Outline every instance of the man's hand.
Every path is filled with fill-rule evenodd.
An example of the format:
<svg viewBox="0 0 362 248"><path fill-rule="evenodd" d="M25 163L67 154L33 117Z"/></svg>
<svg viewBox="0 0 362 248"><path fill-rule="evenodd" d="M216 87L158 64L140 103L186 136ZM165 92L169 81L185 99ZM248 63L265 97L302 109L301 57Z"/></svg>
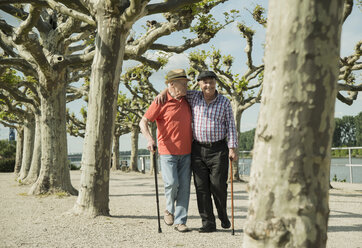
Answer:
<svg viewBox="0 0 362 248"><path fill-rule="evenodd" d="M229 158L232 162L233 161L237 160L237 151L236 153L237 148L229 148Z"/></svg>
<svg viewBox="0 0 362 248"><path fill-rule="evenodd" d="M156 146L156 144L154 140L152 139L153 140L149 140L147 144L147 149L151 152L155 152L155 149L154 149Z"/></svg>
<svg viewBox="0 0 362 248"><path fill-rule="evenodd" d="M159 94L159 95L156 96L154 100L156 104L164 104L166 102L167 98L167 96Z"/></svg>
<svg viewBox="0 0 362 248"><path fill-rule="evenodd" d="M154 100L156 104L164 104L166 102L167 98L167 89L165 89L159 93L155 98Z"/></svg>

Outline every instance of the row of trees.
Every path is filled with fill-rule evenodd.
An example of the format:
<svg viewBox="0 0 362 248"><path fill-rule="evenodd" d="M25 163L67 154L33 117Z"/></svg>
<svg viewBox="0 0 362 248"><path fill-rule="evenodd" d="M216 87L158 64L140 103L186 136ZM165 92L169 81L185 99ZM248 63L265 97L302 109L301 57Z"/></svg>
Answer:
<svg viewBox="0 0 362 248"><path fill-rule="evenodd" d="M0 45L3 51L0 61L1 69L0 92L1 122L18 130L18 139L16 172L26 181L33 183L29 194L53 193L60 190L73 194L78 194L71 184L67 159L66 125L68 116L68 131L84 137L80 190L72 212L92 216L109 214L109 177L112 146L116 157L118 153L117 137L124 133L133 132L133 151L137 151L138 120L156 92L149 80L151 73L165 65L168 56L159 56L160 52L178 53L207 42L228 23L233 21L234 16L226 13L224 25L211 18L210 11L227 0L184 0L153 3L146 1L96 1L80 0L10 1L0 0L0 9L18 19L20 25L14 26L4 20L0 20ZM361 41L357 44L354 53L340 60L338 73L339 43L341 25L351 12L354 1L346 0L323 1L323 5L310 0L303 4L311 6L303 8L296 0L286 7L271 1L269 9L271 22L263 16L263 9L258 6L252 14L253 18L262 25L268 27L269 38L266 42L266 64L255 65L252 58L254 31L243 24L237 25L246 43L247 71L241 75L232 72L233 57L223 55L217 49L190 53L190 76L194 79L199 71L208 68L214 70L220 78L219 90L231 98L238 131L243 111L263 98L262 107L257 130L254 163L260 166L278 164L286 165L296 159L284 157L288 154L300 154L301 158L292 165L291 171L297 171L304 166L302 157L311 158L313 151L324 151L314 163L318 166L327 159L330 146L329 139L335 98L351 105L362 85L355 85L354 71L360 70ZM263 215L271 206L275 210L281 206L272 204L279 197L259 195L254 192L267 192L265 188L271 189L267 178L258 178L271 174L256 166L250 183L251 202L246 231L245 244L264 242L272 244L264 234L273 232L274 223L268 224L272 215ZM180 45L156 43L164 37L181 30L189 30L193 36ZM66 103L79 98L85 99L88 104L87 109L82 111L82 122L66 111ZM146 31L138 36L131 34L132 26L143 17L160 13L164 16L158 20L147 20ZM143 64L122 74L122 64L124 60L136 60ZM285 8L291 11L290 22L277 23ZM325 223L318 223L322 239L312 240L313 244L325 241ZM257 218L267 218L265 231L257 229L254 223L261 223ZM131 99L118 91L121 81L131 93ZM264 199L273 199L271 205L257 211ZM299 146L312 141L316 147L312 151ZM326 192L322 186L318 199L322 199L325 207ZM304 185L302 177L293 176L291 181ZM265 150L270 150L274 157L262 158ZM85 83L79 87L71 86L82 78ZM304 54L309 54L306 60L294 60ZM280 150L272 151L284 147L284 156L277 156ZM304 24L305 20L318 20L318 23ZM288 78L298 79L295 84L288 83ZM277 106L282 110L277 116L274 111ZM281 52L279 41L280 37L284 38ZM308 198L314 189L301 196ZM283 113L295 113L295 116L283 116ZM328 214L323 207L322 215L328 218ZM321 38L328 29L328 39ZM290 27L294 23L300 23L298 28ZM277 120L287 122L279 123L272 117L282 117ZM349 95L343 95L340 91L349 91ZM301 134L308 138L303 143ZM324 137L316 142L313 137ZM295 9L306 10L297 14ZM317 47L324 51L309 50ZM327 19L319 20L317 16L322 16ZM317 120L311 116L323 116ZM292 129L300 127L299 133ZM287 166L276 170L282 172ZM275 244L284 243L284 238ZM299 32L301 28L305 28L305 32ZM303 45L305 41L313 45ZM158 53L147 54L151 50ZM278 99L271 97L272 92ZM312 178L320 174L307 176Z"/></svg>
<svg viewBox="0 0 362 248"><path fill-rule="evenodd" d="M15 162L16 145L15 141L0 140L0 172L12 172L14 168Z"/></svg>
<svg viewBox="0 0 362 248"><path fill-rule="evenodd" d="M15 171L23 182L33 183L29 194L40 194L62 190L72 194L78 194L71 184L67 162L66 124L68 115L68 129L72 134L84 136L81 189L74 211L93 215L108 214L108 202L109 167L112 146L118 151L116 140L120 135L131 131L134 135L134 151L137 151L138 121L143 112L157 92L148 80L152 70L158 70L168 61L162 57L145 55L148 50L180 53L188 49L207 42L220 30L234 19L233 15L226 14L224 24L215 21L210 14L211 9L226 1L211 1L183 1L149 4L139 2L120 4L114 2L60 1L0 1L0 9L19 20L17 27L3 19L0 23L0 33L2 52L1 63L1 120L3 124L17 129L18 138L17 163ZM141 17L165 12L161 21L147 21L146 32L137 37L129 35L132 25ZM174 32L189 29L194 37L184 40L183 44L176 46L158 43L156 41ZM83 121L78 121L73 114L66 111L66 103L79 98L85 99L88 104L87 109L82 111ZM143 64L128 71L120 79L122 62L128 59L139 61ZM123 94L118 94L118 85L121 80L133 96L129 99ZM83 77L85 81L81 87L72 86Z"/></svg>
<svg viewBox="0 0 362 248"><path fill-rule="evenodd" d="M332 145L334 147L343 147L362 146L362 112L361 112L356 116L344 116L341 118L336 118L335 121L335 128L333 136Z"/></svg>
<svg viewBox="0 0 362 248"><path fill-rule="evenodd" d="M334 130L332 143L332 147L345 147L362 146L362 111L358 115L354 116L344 116L341 118L335 118L335 126ZM255 128L251 130L240 133L239 140L240 144L239 145L239 150L246 151L252 151L254 144Z"/></svg>

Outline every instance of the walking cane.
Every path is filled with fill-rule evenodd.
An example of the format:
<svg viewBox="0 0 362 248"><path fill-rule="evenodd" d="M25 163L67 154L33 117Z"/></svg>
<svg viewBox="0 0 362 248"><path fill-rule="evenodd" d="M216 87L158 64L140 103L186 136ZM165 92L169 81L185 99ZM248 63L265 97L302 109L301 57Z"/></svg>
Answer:
<svg viewBox="0 0 362 248"><path fill-rule="evenodd" d="M233 172L232 161L230 158L230 175L231 191L231 210L232 214L231 212L232 220L232 235L234 235L234 212L233 195Z"/></svg>
<svg viewBox="0 0 362 248"><path fill-rule="evenodd" d="M155 146L153 147L154 153L153 159L154 165L154 170L155 180L156 198L157 207L158 223L158 233L162 233L160 222L160 218L159 203L158 185L157 176L157 160L156 156L157 152L157 147Z"/></svg>

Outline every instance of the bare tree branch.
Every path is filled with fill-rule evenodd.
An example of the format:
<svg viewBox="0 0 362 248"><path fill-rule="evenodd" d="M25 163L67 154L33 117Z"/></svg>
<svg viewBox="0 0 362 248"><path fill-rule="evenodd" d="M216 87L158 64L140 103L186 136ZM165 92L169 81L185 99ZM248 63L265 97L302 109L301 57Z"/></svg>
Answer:
<svg viewBox="0 0 362 248"><path fill-rule="evenodd" d="M131 22L132 23L139 18L143 16L141 14L144 9L149 1L141 0L130 0L130 5L123 13L121 17L121 20L124 26L127 23Z"/></svg>
<svg viewBox="0 0 362 248"><path fill-rule="evenodd" d="M362 84L356 85L351 85L338 83L337 86L338 84L338 91L362 91Z"/></svg>
<svg viewBox="0 0 362 248"><path fill-rule="evenodd" d="M161 68L163 64L158 61L155 61L147 58L143 56L134 56L131 54L124 56L124 60L127 60L132 59L141 62L141 63L150 67L153 69L157 70Z"/></svg>
<svg viewBox="0 0 362 248"><path fill-rule="evenodd" d="M62 66L70 66L81 65L85 65L85 64L90 66L93 60L93 59L95 52L96 51L92 51L86 54L80 54L74 55L64 56L64 60L61 62Z"/></svg>
<svg viewBox="0 0 362 248"><path fill-rule="evenodd" d="M38 21L39 18L41 13L41 8L39 7L30 6L29 14L25 21L22 22L19 27L16 31L13 38L13 42L18 45L24 42L27 38L32 29Z"/></svg>
<svg viewBox="0 0 362 248"><path fill-rule="evenodd" d="M350 98L344 97L339 91L337 94L337 99L344 103L348 105L352 105L353 104L353 100L355 100Z"/></svg>
<svg viewBox="0 0 362 248"><path fill-rule="evenodd" d="M8 45L4 42L3 41L0 36L0 46L4 51L5 54L10 56L13 57L17 57L17 54L14 52L12 47Z"/></svg>
<svg viewBox="0 0 362 248"><path fill-rule="evenodd" d="M88 96L89 86L84 86L77 88L72 86L68 86L67 89L67 94L66 99L67 103L68 103L75 100L80 99L85 96Z"/></svg>
<svg viewBox="0 0 362 248"><path fill-rule="evenodd" d="M9 14L10 15L11 15L24 21L25 20L26 20L29 14L25 11L23 9L14 7L14 6L9 4L7 5L0 5L0 9ZM50 27L49 23L44 22L41 18L39 18L35 26L41 32L47 33L50 29ZM39 7L41 6L39 5L38 5Z"/></svg>
<svg viewBox="0 0 362 248"><path fill-rule="evenodd" d="M28 103L34 106L34 107L38 107L38 105L34 100L30 98L25 95L21 95L17 89L15 89L12 87L6 82L4 82L0 80L0 88L8 92L15 100L19 102Z"/></svg>
<svg viewBox="0 0 362 248"><path fill-rule="evenodd" d="M184 44L183 44L179 46L174 46L161 44L155 43L151 45L149 49L155 50L159 50L167 52L181 53L187 50L187 49L195 47L201 44L204 44L209 42L213 37L206 35L201 35L203 36L192 39L189 39L185 40Z"/></svg>
<svg viewBox="0 0 362 248"><path fill-rule="evenodd" d="M178 9L187 5L193 4L202 1L200 0L172 0L164 2L155 4L150 4L146 7L147 15L157 14L159 13L172 12L177 10Z"/></svg>
<svg viewBox="0 0 362 248"><path fill-rule="evenodd" d="M353 0L345 0L344 8L343 19L343 23L351 13L353 8Z"/></svg>
<svg viewBox="0 0 362 248"><path fill-rule="evenodd" d="M74 9L70 9L65 6L60 4L53 0L46 0L46 1L50 7L54 9L60 13L70 16L76 19L80 20L93 26L96 26L96 23L90 16L77 11Z"/></svg>
<svg viewBox="0 0 362 248"><path fill-rule="evenodd" d="M0 57L0 65L8 67L12 67L19 71L24 72L24 74L28 75L32 75L36 76L37 74L35 70L33 68L25 59L17 57L18 58L10 58Z"/></svg>

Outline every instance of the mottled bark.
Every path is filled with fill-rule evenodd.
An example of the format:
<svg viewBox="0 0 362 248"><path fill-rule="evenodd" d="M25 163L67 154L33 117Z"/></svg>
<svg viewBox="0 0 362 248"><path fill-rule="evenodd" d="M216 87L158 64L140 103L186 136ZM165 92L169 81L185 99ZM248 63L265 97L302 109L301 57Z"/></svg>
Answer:
<svg viewBox="0 0 362 248"><path fill-rule="evenodd" d="M114 135L113 138L113 142L112 163L111 170L118 170L120 169L119 154L119 142L120 136L116 135Z"/></svg>
<svg viewBox="0 0 362 248"><path fill-rule="evenodd" d="M131 133L131 147L130 166L130 170L138 172L139 171L138 168L138 145L139 135L140 129L138 125L134 125L132 128Z"/></svg>
<svg viewBox="0 0 362 248"><path fill-rule="evenodd" d="M73 210L76 214L83 214L92 216L103 215L109 215L109 168L111 156L112 141L112 137L116 112L116 103L118 92L118 87L122 65L126 38L129 31L122 28L121 22L119 14L110 15L103 12L105 7L100 2L96 18L97 22L96 50L92 66L91 80L89 94L88 112L81 168L82 172L81 179L80 192Z"/></svg>
<svg viewBox="0 0 362 248"><path fill-rule="evenodd" d="M25 127L21 126L17 128L17 135L16 140L17 144L16 149L16 159L14 171L15 176L18 177L20 172L22 161L23 150L24 136L24 128Z"/></svg>
<svg viewBox="0 0 362 248"><path fill-rule="evenodd" d="M244 230L244 247L316 247L321 248L326 246L329 208L328 200L330 160L331 143L333 132L335 98L337 93L336 84L338 76L338 65L343 5L343 0L328 0L286 1L270 0L269 5L266 46L264 88L257 127L249 188L249 206L247 219Z"/></svg>
<svg viewBox="0 0 362 248"><path fill-rule="evenodd" d="M18 179L18 181L20 181L24 180L27 176L30 168L33 152L35 133L35 122L33 117L32 119L26 120L25 124L24 125L24 134L23 151L21 167L20 172Z"/></svg>
<svg viewBox="0 0 362 248"><path fill-rule="evenodd" d="M67 155L66 118L65 87L61 85L62 79L64 79L60 73L57 80L61 81L57 84L41 82L42 85L49 85L58 86L51 89L43 90L45 89L40 90L41 106L41 167L39 176L37 180L30 189L29 194L37 194L52 193L60 191L66 192L73 195L77 194L77 190L73 188L70 178Z"/></svg>
<svg viewBox="0 0 362 248"><path fill-rule="evenodd" d="M38 113L35 113L35 134L34 145L32 155L33 153L29 172L27 176L23 181L24 184L30 184L34 183L37 179L40 171L41 163L41 117L40 112L36 112Z"/></svg>

